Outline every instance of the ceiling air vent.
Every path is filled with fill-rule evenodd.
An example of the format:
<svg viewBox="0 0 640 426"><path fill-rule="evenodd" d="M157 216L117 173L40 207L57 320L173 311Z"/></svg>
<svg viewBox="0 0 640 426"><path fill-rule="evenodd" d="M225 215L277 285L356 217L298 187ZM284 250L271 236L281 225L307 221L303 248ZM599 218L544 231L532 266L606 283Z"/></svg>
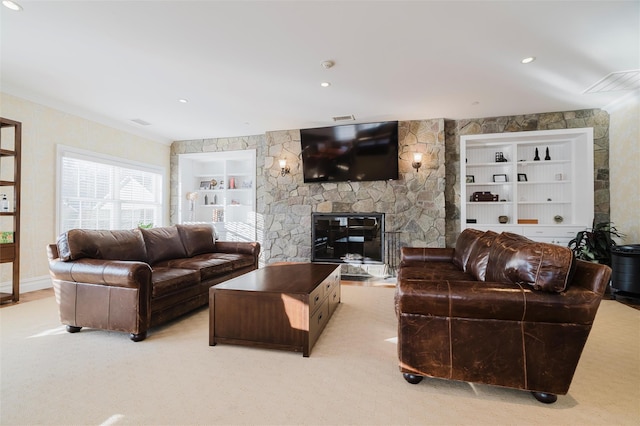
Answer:
<svg viewBox="0 0 640 426"><path fill-rule="evenodd" d="M147 126L151 124L152 123L146 122L146 121L139 118L135 118L137 119L132 119L130 120L138 124L143 126Z"/></svg>
<svg viewBox="0 0 640 426"><path fill-rule="evenodd" d="M332 117L333 121L337 122L340 121L354 121L355 119L356 118L352 115L347 115L343 116L338 116Z"/></svg>
<svg viewBox="0 0 640 426"><path fill-rule="evenodd" d="M617 91L635 90L640 88L640 70L631 70L627 71L615 72L609 74L585 90L583 93L597 93Z"/></svg>

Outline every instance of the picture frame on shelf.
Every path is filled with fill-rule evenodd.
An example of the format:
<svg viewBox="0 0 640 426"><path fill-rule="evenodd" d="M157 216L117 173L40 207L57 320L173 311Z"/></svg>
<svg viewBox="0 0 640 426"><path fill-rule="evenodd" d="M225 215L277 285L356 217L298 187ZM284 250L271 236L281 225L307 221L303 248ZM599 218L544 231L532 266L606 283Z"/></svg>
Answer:
<svg viewBox="0 0 640 426"><path fill-rule="evenodd" d="M527 176L526 174L522 173L518 173L517 178L519 183L520 182L526 182L528 181Z"/></svg>
<svg viewBox="0 0 640 426"><path fill-rule="evenodd" d="M504 182L508 182L508 178L506 174L494 174L493 177L493 182L500 183Z"/></svg>
<svg viewBox="0 0 640 426"><path fill-rule="evenodd" d="M199 189L202 190L207 190L211 189L211 182L209 181L202 181L201 180Z"/></svg>
<svg viewBox="0 0 640 426"><path fill-rule="evenodd" d="M475 179L474 175L466 175L466 183L475 183Z"/></svg>

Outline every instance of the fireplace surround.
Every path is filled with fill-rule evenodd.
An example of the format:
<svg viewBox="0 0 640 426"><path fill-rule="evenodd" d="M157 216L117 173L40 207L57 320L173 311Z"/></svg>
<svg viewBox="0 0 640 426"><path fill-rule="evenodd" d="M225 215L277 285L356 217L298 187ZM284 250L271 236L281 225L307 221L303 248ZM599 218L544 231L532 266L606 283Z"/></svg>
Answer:
<svg viewBox="0 0 640 426"><path fill-rule="evenodd" d="M312 213L312 240L313 244L311 258L312 262L328 262L358 264L382 264L384 260L384 213Z"/></svg>

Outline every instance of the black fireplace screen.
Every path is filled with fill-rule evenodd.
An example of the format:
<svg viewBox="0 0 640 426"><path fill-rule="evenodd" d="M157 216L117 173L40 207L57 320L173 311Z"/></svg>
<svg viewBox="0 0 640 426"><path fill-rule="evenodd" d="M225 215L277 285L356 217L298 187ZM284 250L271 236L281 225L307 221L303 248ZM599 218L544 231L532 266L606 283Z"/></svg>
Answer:
<svg viewBox="0 0 640 426"><path fill-rule="evenodd" d="M312 213L312 261L321 262L376 263L383 263L384 255L384 213L348 213L336 214Z"/></svg>

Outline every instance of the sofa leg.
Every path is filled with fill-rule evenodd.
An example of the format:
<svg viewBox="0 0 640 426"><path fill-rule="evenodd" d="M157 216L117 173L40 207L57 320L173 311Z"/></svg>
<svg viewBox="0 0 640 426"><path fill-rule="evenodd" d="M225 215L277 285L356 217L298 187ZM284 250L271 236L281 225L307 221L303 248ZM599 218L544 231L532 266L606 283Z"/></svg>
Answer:
<svg viewBox="0 0 640 426"><path fill-rule="evenodd" d="M69 333L76 333L80 331L82 327L73 326L69 325L66 326L66 331Z"/></svg>
<svg viewBox="0 0 640 426"><path fill-rule="evenodd" d="M141 333L139 333L137 334L131 333L130 335L130 339L135 342L138 342L143 340L147 337L147 333L145 332Z"/></svg>
<svg viewBox="0 0 640 426"><path fill-rule="evenodd" d="M403 373L403 376L406 381L411 384L417 384L421 382L423 378L422 376L408 373Z"/></svg>
<svg viewBox="0 0 640 426"><path fill-rule="evenodd" d="M557 400L557 395L548 393L540 392L532 392L533 396L539 401L543 403L548 404L555 403Z"/></svg>

